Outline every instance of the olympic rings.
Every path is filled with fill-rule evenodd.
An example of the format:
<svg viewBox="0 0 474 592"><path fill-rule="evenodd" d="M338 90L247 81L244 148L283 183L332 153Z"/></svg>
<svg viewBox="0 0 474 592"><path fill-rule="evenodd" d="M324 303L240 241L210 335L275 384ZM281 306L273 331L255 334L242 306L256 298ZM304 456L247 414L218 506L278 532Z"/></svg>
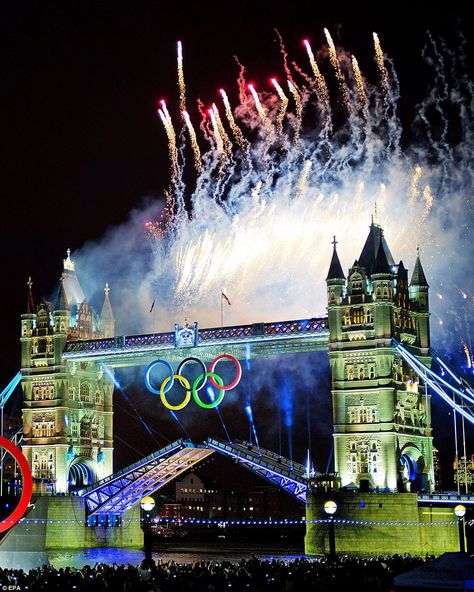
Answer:
<svg viewBox="0 0 474 592"><path fill-rule="evenodd" d="M216 367L219 361L223 359L227 359L231 360L234 364L236 371L236 376L233 382L226 386L221 386L222 389L226 391L235 388L240 381L242 374L242 372L240 364L236 358L228 354L222 354L214 359L210 366L210 373L214 373ZM214 377L210 375L210 382L215 388L219 388L219 385L215 383Z"/></svg>
<svg viewBox="0 0 474 592"><path fill-rule="evenodd" d="M221 403L223 399L225 394L225 389L221 387L223 387L223 383L222 379L218 374L207 372L198 376L194 382L192 394L195 401L200 407L207 409L211 409L217 407ZM196 387L197 383L204 378L206 379L204 382L208 381L207 380L207 375L219 383L219 394L216 400L209 404L203 403L198 394L198 390Z"/></svg>
<svg viewBox="0 0 474 592"><path fill-rule="evenodd" d="M157 359L148 366L145 373L145 384L150 392L157 395L161 395L161 390L156 390L151 383L150 376L151 371L157 364L162 364L166 366L168 370L170 375L167 379L170 383L168 387L164 392L165 393L169 391L173 387L174 381L174 375L172 366L166 361L161 359Z"/></svg>
<svg viewBox="0 0 474 592"><path fill-rule="evenodd" d="M195 389L196 392L202 389L206 385L207 381L207 370L205 365L199 358L193 357L189 357L182 360L177 369L177 374L180 375L183 368L190 362L197 362L201 367L202 371L202 375L204 375L205 379L202 385L196 389L193 385L193 393Z"/></svg>
<svg viewBox="0 0 474 592"><path fill-rule="evenodd" d="M170 381L170 377L167 377L163 382L161 386L160 393L160 398L162 402L165 407L171 410L179 410L184 408L189 402L191 398L190 384L188 380L184 377L177 374L172 377L178 379L181 384L186 389L185 397L182 403L175 405L171 405L167 400L165 394L167 392L165 389L166 384Z"/></svg>
<svg viewBox="0 0 474 592"><path fill-rule="evenodd" d="M20 449L6 438L4 437L0 437L0 448L3 448L9 452L18 464L22 477L23 483L22 492L19 503L13 511L4 519L0 521L0 533L7 530L20 520L26 511L31 500L33 484L31 469L26 458Z"/></svg>
<svg viewBox="0 0 474 592"><path fill-rule="evenodd" d="M242 375L242 370L239 361L233 356L229 354L221 354L214 359L211 363L208 372L203 361L196 357L189 357L182 360L179 364L175 375L170 363L162 359L158 359L152 362L146 369L144 377L145 385L149 391L160 396L161 401L165 407L173 411L183 409L189 402L192 394L194 400L201 408L211 409L217 407L222 401L226 391L233 389L240 382ZM229 385L224 385L221 377L215 373L215 369L218 363L225 359L230 360L234 365L236 372L234 380ZM183 401L177 405L173 405L167 401L166 394L174 385L176 378L185 391L185 395ZM159 364L164 365L170 374L163 381L159 390L151 383L151 373L154 367ZM219 391L216 400L209 404L202 401L198 393L206 384L209 376L211 385ZM194 362L200 365L202 371L200 375L195 379L191 388L189 380L184 377L181 373L190 362Z"/></svg>

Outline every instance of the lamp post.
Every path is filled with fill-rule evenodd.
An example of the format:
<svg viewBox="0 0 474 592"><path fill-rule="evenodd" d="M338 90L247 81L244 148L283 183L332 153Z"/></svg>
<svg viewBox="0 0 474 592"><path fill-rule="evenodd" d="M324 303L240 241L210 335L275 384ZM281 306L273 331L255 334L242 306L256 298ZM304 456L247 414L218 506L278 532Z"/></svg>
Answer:
<svg viewBox="0 0 474 592"><path fill-rule="evenodd" d="M329 519L328 525L329 527L329 558L333 560L336 558L335 535L334 519L334 515L338 507L336 502L332 500L327 500L324 505L324 512L328 515Z"/></svg>
<svg viewBox="0 0 474 592"><path fill-rule="evenodd" d="M155 502L153 498L149 496L142 498L140 505L143 512L143 520L144 542L145 561L151 562L152 558L151 531L151 512L155 506Z"/></svg>
<svg viewBox="0 0 474 592"><path fill-rule="evenodd" d="M455 506L454 511L455 514L458 519L459 536L460 542L460 552L465 553L465 536L464 517L466 513L466 509L464 505L458 504L460 505Z"/></svg>

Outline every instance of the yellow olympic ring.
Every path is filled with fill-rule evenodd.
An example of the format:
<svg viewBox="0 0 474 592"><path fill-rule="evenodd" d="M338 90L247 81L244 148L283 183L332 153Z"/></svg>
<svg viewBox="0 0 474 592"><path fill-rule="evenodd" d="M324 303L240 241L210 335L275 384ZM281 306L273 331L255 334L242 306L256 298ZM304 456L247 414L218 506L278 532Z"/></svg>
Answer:
<svg viewBox="0 0 474 592"><path fill-rule="evenodd" d="M191 398L191 394L190 385L189 381L184 377L177 374L173 375L174 379L178 379L180 383L186 389L185 397L182 403L176 405L172 405L167 401L165 393L165 388L168 383L171 379L171 377L166 377L163 382L160 389L160 398L163 405L167 408L173 411L183 409L189 402Z"/></svg>

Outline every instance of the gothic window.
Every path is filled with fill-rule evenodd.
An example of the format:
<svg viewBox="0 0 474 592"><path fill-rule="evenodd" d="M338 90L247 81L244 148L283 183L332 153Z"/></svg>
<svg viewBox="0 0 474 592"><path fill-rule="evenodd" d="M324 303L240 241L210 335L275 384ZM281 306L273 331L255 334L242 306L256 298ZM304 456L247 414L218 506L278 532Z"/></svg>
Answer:
<svg viewBox="0 0 474 592"><path fill-rule="evenodd" d="M367 423L368 414L367 412L367 408L365 407L361 407L360 412L360 422L358 423Z"/></svg>
<svg viewBox="0 0 474 592"><path fill-rule="evenodd" d="M95 399L95 403L98 405L102 404L102 394L100 390L97 390L96 392Z"/></svg>
<svg viewBox="0 0 474 592"><path fill-rule="evenodd" d="M358 378L359 380L363 380L365 377L365 369L363 365L360 365L358 368Z"/></svg>
<svg viewBox="0 0 474 592"><path fill-rule="evenodd" d="M389 296L388 286L385 285L383 289L383 298L388 300Z"/></svg>
<svg viewBox="0 0 474 592"><path fill-rule="evenodd" d="M364 312L363 308L354 308L356 309L351 309L351 323L354 324L363 324L364 322Z"/></svg>
<svg viewBox="0 0 474 592"><path fill-rule="evenodd" d="M356 449L356 442L353 441L350 443L350 447L351 451L355 451Z"/></svg>
<svg viewBox="0 0 474 592"><path fill-rule="evenodd" d="M97 439L98 437L98 424L96 419L95 418L91 426L91 436L93 439Z"/></svg>
<svg viewBox="0 0 474 592"><path fill-rule="evenodd" d="M81 438L90 438L91 436L91 426L90 421L88 418L84 418L81 422L80 427L80 434Z"/></svg>
<svg viewBox="0 0 474 592"><path fill-rule="evenodd" d="M347 368L347 372L348 380L354 380L354 366L352 365L348 365Z"/></svg>
<svg viewBox="0 0 474 592"><path fill-rule="evenodd" d="M71 433L73 438L78 438L79 436L79 432L78 425L75 421L74 423L72 423Z"/></svg>
<svg viewBox="0 0 474 592"><path fill-rule="evenodd" d="M374 365L370 365L369 368L369 377L370 379L374 379L375 377L375 367Z"/></svg>
<svg viewBox="0 0 474 592"><path fill-rule="evenodd" d="M365 314L365 323L368 324L372 324L373 322L373 313L372 309L366 309Z"/></svg>
<svg viewBox="0 0 474 592"><path fill-rule="evenodd" d="M334 291L332 289L329 294L329 302L330 304L334 304L336 300Z"/></svg>
<svg viewBox="0 0 474 592"><path fill-rule="evenodd" d="M355 407L350 407L349 410L349 422L352 423L359 423L359 413L357 408Z"/></svg>
<svg viewBox="0 0 474 592"><path fill-rule="evenodd" d="M377 286L375 294L376 298L376 299L380 299L382 294L381 289L382 288L378 287Z"/></svg>
<svg viewBox="0 0 474 592"><path fill-rule="evenodd" d="M348 326L351 324L351 320L350 313L349 309L344 309L343 314L343 319L342 317L343 324L344 326Z"/></svg>
<svg viewBox="0 0 474 592"><path fill-rule="evenodd" d="M46 344L46 353L53 353L53 343L52 339L47 339Z"/></svg>
<svg viewBox="0 0 474 592"><path fill-rule="evenodd" d="M90 397L89 395L90 391L89 386L87 383L83 382L80 387L80 400L83 402L88 402L90 401Z"/></svg>
<svg viewBox="0 0 474 592"><path fill-rule="evenodd" d="M36 339L35 338L32 342L32 352L33 354L37 354L38 352L38 340Z"/></svg>

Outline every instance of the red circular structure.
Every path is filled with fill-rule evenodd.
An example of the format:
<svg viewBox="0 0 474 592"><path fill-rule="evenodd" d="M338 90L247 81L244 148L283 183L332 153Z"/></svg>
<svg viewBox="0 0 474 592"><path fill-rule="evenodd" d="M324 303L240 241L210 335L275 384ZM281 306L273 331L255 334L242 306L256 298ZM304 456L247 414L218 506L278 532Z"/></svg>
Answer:
<svg viewBox="0 0 474 592"><path fill-rule="evenodd" d="M234 388L240 381L242 374L242 370L239 361L233 356L229 354L221 354L214 359L210 365L210 369L209 374L215 372L215 369L219 361L223 359L227 359L233 362L236 370L236 377L230 384L226 386L218 385L212 376L209 376L210 382L215 388L226 391Z"/></svg>
<svg viewBox="0 0 474 592"><path fill-rule="evenodd" d="M18 447L6 438L4 437L0 437L0 448L3 448L9 452L18 464L22 474L23 484L22 493L17 507L5 519L0 521L0 533L7 530L20 520L26 511L31 499L33 485L31 469L26 458Z"/></svg>

